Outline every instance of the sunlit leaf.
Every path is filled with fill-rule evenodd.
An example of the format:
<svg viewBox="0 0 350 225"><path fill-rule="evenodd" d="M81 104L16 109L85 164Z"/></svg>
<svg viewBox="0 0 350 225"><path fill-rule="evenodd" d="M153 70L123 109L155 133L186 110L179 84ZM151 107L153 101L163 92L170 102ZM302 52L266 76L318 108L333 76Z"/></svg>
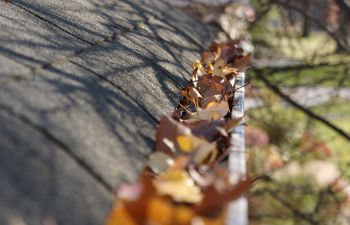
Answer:
<svg viewBox="0 0 350 225"><path fill-rule="evenodd" d="M194 148L193 137L189 136L181 135L176 138L176 139L178 143L181 150L185 152L191 152Z"/></svg>
<svg viewBox="0 0 350 225"><path fill-rule="evenodd" d="M228 101L221 101L220 103L214 102L210 102L206 108L195 113L191 114L191 121L206 120L208 121L217 120L223 117L227 114L229 110L229 106L227 102Z"/></svg>
<svg viewBox="0 0 350 225"><path fill-rule="evenodd" d="M191 129L181 124L171 117L171 115L166 115L161 118L159 126L157 129L156 134L156 145L155 147L156 151L161 151L163 152L171 155L175 153L176 136L183 135L191 134Z"/></svg>
<svg viewBox="0 0 350 225"><path fill-rule="evenodd" d="M158 178L153 181L155 186L158 193L162 195L168 195L172 197L174 201L181 202L192 203L196 203L200 202L202 198L202 194L200 189L185 171L173 171L171 172L165 172L162 176Z"/></svg>
<svg viewBox="0 0 350 225"><path fill-rule="evenodd" d="M199 148L205 148L206 146L210 146L210 143L205 140L206 139L199 138L195 136L191 135L179 135L176 139L181 151L188 153L198 149Z"/></svg>

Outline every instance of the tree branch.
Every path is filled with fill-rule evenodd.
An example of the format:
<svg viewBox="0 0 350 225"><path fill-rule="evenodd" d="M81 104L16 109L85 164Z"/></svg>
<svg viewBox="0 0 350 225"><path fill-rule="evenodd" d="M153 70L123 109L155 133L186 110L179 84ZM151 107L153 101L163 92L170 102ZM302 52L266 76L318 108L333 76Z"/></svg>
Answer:
<svg viewBox="0 0 350 225"><path fill-rule="evenodd" d="M311 216L300 211L291 204L286 200L283 198L282 198L272 191L269 191L270 196L274 198L275 200L279 201L282 205L288 209L296 216L303 220L308 222L310 224L314 225L318 225L319 223L311 217Z"/></svg>
<svg viewBox="0 0 350 225"><path fill-rule="evenodd" d="M334 40L337 44L339 46L343 49L347 51L349 50L347 46L339 40L339 37L333 32L327 28L327 26L312 16L303 9L300 8L293 5L288 2L277 0L270 0L271 3L274 3L283 7L292 9L301 14L307 17L321 28L327 32Z"/></svg>
<svg viewBox="0 0 350 225"><path fill-rule="evenodd" d="M262 67L257 66L254 68L258 68L260 70L269 70L270 75L272 73L281 72L298 70L307 69L312 69L322 67L336 67L344 65L344 66L348 65L349 62L340 62L338 63L328 63L310 64L298 64L282 66L260 66Z"/></svg>
<svg viewBox="0 0 350 225"><path fill-rule="evenodd" d="M341 129L324 118L318 115L312 111L306 108L297 102L292 99L288 95L284 93L276 86L267 79L266 79L261 70L257 69L253 69L254 72L257 78L264 82L265 85L275 93L285 100L287 102L296 108L300 110L310 117L322 123L333 130L341 136L346 139L350 141L350 135L343 130Z"/></svg>

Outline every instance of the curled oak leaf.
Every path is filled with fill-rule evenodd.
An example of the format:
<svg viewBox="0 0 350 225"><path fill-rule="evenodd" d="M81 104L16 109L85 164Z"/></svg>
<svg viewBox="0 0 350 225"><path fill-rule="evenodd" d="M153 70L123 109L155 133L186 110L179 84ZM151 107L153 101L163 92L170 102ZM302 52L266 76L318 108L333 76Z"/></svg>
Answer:
<svg viewBox="0 0 350 225"><path fill-rule="evenodd" d="M237 75L239 71L239 69L234 67L231 67L226 64L225 63L223 59L220 59L216 61L213 67L213 73L211 73L215 76L218 76L223 78L228 81L229 81Z"/></svg>
<svg viewBox="0 0 350 225"><path fill-rule="evenodd" d="M228 54L227 52L231 53L231 51L227 51L227 47L229 47L229 50L233 50L230 48L236 47L234 46L240 42L234 41L232 41L225 44L213 43L208 50L203 52L202 55L202 63L205 65L207 65L211 63L216 62L220 60L220 59L225 61L224 62L226 65L227 58L226 60ZM238 52L236 51L231 54L237 54Z"/></svg>
<svg viewBox="0 0 350 225"><path fill-rule="evenodd" d="M209 151L208 148L213 148L213 144L210 143L205 139L192 135L191 129L172 118L169 114L166 116L162 117L159 128L157 129L156 136L157 140L156 143L156 150L172 155L180 153L179 151L186 153L189 153L195 150L200 149L203 151ZM215 112L218 113L223 111L222 106L218 105ZM161 157L165 158L164 156Z"/></svg>
<svg viewBox="0 0 350 225"><path fill-rule="evenodd" d="M182 94L188 102L193 102L196 108L199 107L199 102L201 101L202 97L198 90L193 87L189 86L181 91Z"/></svg>
<svg viewBox="0 0 350 225"><path fill-rule="evenodd" d="M217 95L210 96L202 99L200 103L200 104L202 108L206 108L207 107L209 103L214 102L222 102L220 101L224 98L223 97L221 94L217 94Z"/></svg>
<svg viewBox="0 0 350 225"><path fill-rule="evenodd" d="M241 58L243 55L243 50L239 45L239 41L237 40L233 41L231 41L226 43L220 44L213 44L219 46L216 48L220 48L221 50L219 58L224 60L224 61L228 66L235 67L233 63L236 58Z"/></svg>
<svg viewBox="0 0 350 225"><path fill-rule="evenodd" d="M176 137L176 138L178 145L181 151L188 153L192 152L197 149L203 146L205 146L211 144L204 139L200 138L199 138L193 135L180 135Z"/></svg>
<svg viewBox="0 0 350 225"><path fill-rule="evenodd" d="M194 85L203 98L209 97L210 96L219 95L223 96L229 94L227 95L231 95L234 89L230 82L227 81L221 77L217 76L209 76L207 75L202 77L198 80L193 82Z"/></svg>
<svg viewBox="0 0 350 225"><path fill-rule="evenodd" d="M240 46L240 40L235 40L228 42L219 44L217 43L213 43L209 50L204 52L202 55L202 63L205 65L210 64L208 63L218 62L222 59L224 63L220 62L221 65L225 64L226 65L231 68L236 68L240 70L244 68L248 63L250 59L250 54L246 55L244 55L244 51L243 50Z"/></svg>
<svg viewBox="0 0 350 225"><path fill-rule="evenodd" d="M188 123L184 120L184 125L188 126L191 130L193 135L204 138L208 141L211 142L217 141L220 137L227 137L228 135L226 131L222 129L225 123L225 119L218 119L220 120L208 121L199 121L192 123Z"/></svg>
<svg viewBox="0 0 350 225"><path fill-rule="evenodd" d="M237 75L238 71L243 69L248 63L250 59L250 55L243 55L244 51L240 46L240 40L236 40L225 43L221 44L215 43L211 46L209 50L204 52L202 55L202 62L201 60L202 67L206 67L208 73L225 78L229 81ZM209 65L213 65L213 69L210 69Z"/></svg>
<svg viewBox="0 0 350 225"><path fill-rule="evenodd" d="M239 70L238 68L231 67L227 67L227 66L221 69L221 73L218 73L220 74L216 76L221 76L225 75L224 76L227 80L227 75L237 75Z"/></svg>
<svg viewBox="0 0 350 225"><path fill-rule="evenodd" d="M198 147L198 145L202 144L202 141L198 138L192 137L194 136L186 135L180 135L176 137L176 138L178 145L179 146L181 151L188 153L192 152L194 149Z"/></svg>
<svg viewBox="0 0 350 225"><path fill-rule="evenodd" d="M197 203L201 201L203 197L200 189L194 182L191 178L186 171L171 171L165 173L153 180L153 183L157 191L161 195L167 195L171 197L175 202L190 203Z"/></svg>
<svg viewBox="0 0 350 225"><path fill-rule="evenodd" d="M178 146L179 146L181 151L183 152L190 153L190 161L197 165L204 163L209 163L215 160L217 154L216 143L211 143L207 141L204 139L191 135L181 135L177 137Z"/></svg>
<svg viewBox="0 0 350 225"><path fill-rule="evenodd" d="M223 59L219 59L216 61L215 62L213 66L213 75L221 76L222 74L222 69L226 67L227 67L227 66L224 61Z"/></svg>
<svg viewBox="0 0 350 225"><path fill-rule="evenodd" d="M180 135L186 135L191 134L191 129L181 124L177 121L169 114L162 117L160 121L159 125L156 131L156 142L155 147L156 151L161 151L167 154L168 154L172 155L176 153L176 149L178 149L177 143L176 141L176 137Z"/></svg>
<svg viewBox="0 0 350 225"><path fill-rule="evenodd" d="M250 60L251 56L249 53L248 55L240 57L234 59L233 62L234 67L236 67L240 70L244 69L248 64Z"/></svg>
<svg viewBox="0 0 350 225"><path fill-rule="evenodd" d="M189 122L185 120L183 124L190 128L193 135L200 137L205 138L207 141L212 142L219 140L220 138L224 138L228 137L228 133L235 127L239 125L242 121L243 117L238 117L240 118L232 119L225 119L227 120L222 119L211 121L201 121Z"/></svg>
<svg viewBox="0 0 350 225"><path fill-rule="evenodd" d="M212 76L206 75L201 77L197 80L192 81L190 85L182 90L183 99L180 101L180 105L188 112L192 112L197 110L195 109L199 106L202 108L206 108L207 104L213 101L219 102L223 99L227 97L233 96L234 87L233 89L234 83L231 83L232 79L228 81L221 77L217 76ZM194 111L193 109L192 105L194 107ZM193 105L190 104L193 103Z"/></svg>
<svg viewBox="0 0 350 225"><path fill-rule="evenodd" d="M227 102L227 101L224 100L219 103L215 102L210 102L205 109L203 109L197 112L193 113L190 114L190 119L187 120L190 122L200 121L203 120L210 121L217 120L224 117L229 111L229 106Z"/></svg>
<svg viewBox="0 0 350 225"><path fill-rule="evenodd" d="M232 83L229 81L227 81L220 77L216 76L206 76L200 83L199 81L199 85L198 89L202 96L201 107L205 109L206 105L205 101L206 101L208 97L214 97L213 101L223 100L224 99L226 100L233 96L234 92L234 82Z"/></svg>

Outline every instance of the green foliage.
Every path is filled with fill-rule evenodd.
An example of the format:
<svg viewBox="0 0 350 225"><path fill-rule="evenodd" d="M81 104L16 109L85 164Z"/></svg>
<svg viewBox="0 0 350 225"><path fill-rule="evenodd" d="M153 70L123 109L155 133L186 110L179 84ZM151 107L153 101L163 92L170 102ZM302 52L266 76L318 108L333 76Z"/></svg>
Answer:
<svg viewBox="0 0 350 225"><path fill-rule="evenodd" d="M313 224L336 225L341 223L343 207L350 207L345 204L346 197L343 191L336 190L334 182L323 184L319 182L320 177L325 179L332 172L325 172L320 169L324 174L317 173L318 168L310 165L319 163L321 166L333 168L333 176L337 176L342 183L350 184L350 143L328 127L287 104L266 87L263 82L256 80L255 71L248 71L248 76L252 81L253 89L251 97L257 98L263 101L263 106L248 111L247 125L261 128L269 135L270 143L266 146L254 146L249 149L249 168L252 174L267 174L271 177L270 181L257 185L250 195L251 224L258 225L279 225L283 224L294 225ZM350 101L334 96L338 88L350 89L350 55L336 53L337 46L333 36L328 32L313 24L308 37L302 37L303 23L303 17L290 8L284 8L268 1L252 0L258 19L250 27L250 31L255 48L256 67L260 69L263 76L284 92L287 87L293 95L293 88L303 87L312 91L316 87L325 89L334 88L333 96L315 106L304 106L350 134ZM299 16L293 23L288 16L292 14ZM291 1L282 1L289 3L298 3Z"/></svg>
<svg viewBox="0 0 350 225"><path fill-rule="evenodd" d="M339 213L345 201L345 193L334 191L332 184L323 185L318 183L315 175L316 171L310 171L310 164L314 162L322 162L322 160L329 164L334 164L338 168L343 180L348 181L350 176L348 169L350 165L349 143L331 132L328 128L310 119L299 111L287 105L271 92L259 85L259 91L253 93L253 97L263 98L264 106L249 111L247 123L250 126L258 126L267 132L270 138L269 146L249 148L249 171L254 174L266 173L271 177L271 181L258 184L252 191L250 196L251 224L259 225L264 224L274 225L287 224L295 225L304 224L323 224L328 225L339 224ZM346 102L333 100L331 108L328 104L316 106L311 109L320 114L327 113L331 116L338 112L340 126L343 121L343 128L349 129L346 124L350 124L350 118L346 116L347 120L343 120L347 109ZM271 148L275 149L280 153L283 166L266 171L266 164L269 160ZM313 147L306 152L301 149L305 148L305 144ZM324 149L330 149L330 156L325 155ZM311 137L305 136L306 133L313 133ZM316 142L314 146L309 144Z"/></svg>
<svg viewBox="0 0 350 225"><path fill-rule="evenodd" d="M286 107L286 105L277 97L271 92L266 89L261 90L263 98L264 103L264 107L257 108L250 111L249 114L258 124L262 128L267 131L268 135L269 135L271 144L282 147L293 146L297 143L294 141L301 137L303 129L305 125L305 118L301 113L290 107Z"/></svg>

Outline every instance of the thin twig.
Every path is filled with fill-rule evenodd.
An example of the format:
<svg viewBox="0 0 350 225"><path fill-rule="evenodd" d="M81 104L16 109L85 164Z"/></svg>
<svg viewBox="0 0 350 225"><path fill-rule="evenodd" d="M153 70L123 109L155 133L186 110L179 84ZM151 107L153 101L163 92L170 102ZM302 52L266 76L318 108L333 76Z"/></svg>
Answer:
<svg viewBox="0 0 350 225"><path fill-rule="evenodd" d="M264 82L265 85L275 93L289 103L296 108L300 110L310 117L322 123L333 130L341 136L350 141L350 135L346 132L335 125L329 121L319 115L318 115L312 111L306 108L297 102L292 99L286 94L281 91L279 87L276 86L267 79L264 75L261 70L257 69L253 69L254 72L257 78Z"/></svg>
<svg viewBox="0 0 350 225"><path fill-rule="evenodd" d="M300 8L293 5L288 2L286 2L278 0L272 0L269 2L274 3L283 7L292 9L297 12L305 16L315 23L321 28L327 32L334 40L337 44L339 46L343 49L345 50L349 50L348 47L343 44L339 39L339 38L336 33L335 33L328 29L326 25L321 22L317 19L312 16L303 9Z"/></svg>

